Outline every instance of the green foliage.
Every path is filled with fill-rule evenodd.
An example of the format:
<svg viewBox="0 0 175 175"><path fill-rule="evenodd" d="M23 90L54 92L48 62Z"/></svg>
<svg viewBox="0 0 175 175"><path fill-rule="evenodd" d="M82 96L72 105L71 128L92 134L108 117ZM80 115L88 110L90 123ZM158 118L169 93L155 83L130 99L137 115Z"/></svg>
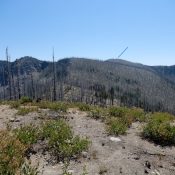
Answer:
<svg viewBox="0 0 175 175"><path fill-rule="evenodd" d="M78 108L82 111L90 111L91 110L91 106L87 104L83 103L77 103Z"/></svg>
<svg viewBox="0 0 175 175"><path fill-rule="evenodd" d="M109 134L119 136L117 135L124 134L125 134L127 129L127 125L125 121L124 121L120 118L110 118L107 122L107 130Z"/></svg>
<svg viewBox="0 0 175 175"><path fill-rule="evenodd" d="M11 108L15 108L15 109L19 108L20 104L19 101L11 101L7 103L9 104Z"/></svg>
<svg viewBox="0 0 175 175"><path fill-rule="evenodd" d="M168 145L175 144L175 126L171 126L170 123L166 122L163 122L159 120L152 120L144 127L143 134L144 137L149 139L153 141L158 144L163 145Z"/></svg>
<svg viewBox="0 0 175 175"><path fill-rule="evenodd" d="M169 122L175 119L174 116L168 113L162 113L158 112L151 115L151 120L156 121L160 123L165 122Z"/></svg>
<svg viewBox="0 0 175 175"><path fill-rule="evenodd" d="M102 110L98 107L94 107L91 111L90 109L89 116L95 119L99 119L102 118Z"/></svg>
<svg viewBox="0 0 175 175"><path fill-rule="evenodd" d="M158 144L163 145L168 145L175 144L175 126L173 126L169 123L174 120L174 116L170 114L166 113L155 113L153 114L152 114L147 124L144 128L143 131L143 135L144 137L149 139L153 141Z"/></svg>
<svg viewBox="0 0 175 175"><path fill-rule="evenodd" d="M39 169L36 167L32 167L30 163L29 162L25 162L22 166L21 168L21 172L20 175L38 175L39 173L40 172L36 169Z"/></svg>
<svg viewBox="0 0 175 175"><path fill-rule="evenodd" d="M62 166L62 171L63 171L62 175L73 175L71 174L73 173L69 172L68 167L69 167L69 163L67 162L65 162L63 168Z"/></svg>
<svg viewBox="0 0 175 175"><path fill-rule="evenodd" d="M115 117L120 117L120 118L124 116L128 113L128 108L122 107L110 107L109 110L109 115Z"/></svg>
<svg viewBox="0 0 175 175"><path fill-rule="evenodd" d="M24 156L26 149L25 145L24 145L13 135L9 132L5 131L1 131L0 134L0 141L1 139L0 146L0 174L3 175L14 175L18 173L21 166L24 162Z"/></svg>
<svg viewBox="0 0 175 175"><path fill-rule="evenodd" d="M68 105L66 103L60 102L52 102L46 101L42 101L39 103L34 104L36 105L40 108L44 109L48 109L56 111L66 112L68 108Z"/></svg>
<svg viewBox="0 0 175 175"><path fill-rule="evenodd" d="M129 110L127 115L132 116L135 121L145 122L147 120L148 114L146 117L144 110L140 108L133 108L129 109Z"/></svg>
<svg viewBox="0 0 175 175"><path fill-rule="evenodd" d="M59 120L57 121L51 121L46 123L43 127L43 135L48 141L49 146L57 157L62 160L66 159L70 159L73 155L76 155L87 149L89 144L89 141L85 139L81 139L77 136L78 137L73 137L73 132L72 132L70 127L63 120Z"/></svg>
<svg viewBox="0 0 175 175"><path fill-rule="evenodd" d="M24 104L32 102L32 99L30 97L24 96L23 97L22 96L20 100L19 100L21 104Z"/></svg>
<svg viewBox="0 0 175 175"><path fill-rule="evenodd" d="M23 116L31 112L37 111L39 109L36 107L19 107L18 110L19 111L15 114L20 115L22 115Z"/></svg>
<svg viewBox="0 0 175 175"><path fill-rule="evenodd" d="M26 145L30 145L36 143L39 137L39 128L33 125L28 125L30 126L23 126L19 128L14 130L14 132L16 136L20 141L22 143Z"/></svg>

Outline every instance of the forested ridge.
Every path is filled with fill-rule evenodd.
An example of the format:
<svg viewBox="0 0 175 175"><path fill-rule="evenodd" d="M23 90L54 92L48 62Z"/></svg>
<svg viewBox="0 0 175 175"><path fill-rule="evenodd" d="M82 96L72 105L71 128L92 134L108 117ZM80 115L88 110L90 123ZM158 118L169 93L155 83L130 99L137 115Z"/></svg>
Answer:
<svg viewBox="0 0 175 175"><path fill-rule="evenodd" d="M31 57L23 57L13 62L5 61L0 61L0 96L1 100L13 100L18 99L23 96L27 96L33 99L53 100L64 101L83 102L91 104L97 104L105 106L108 105L114 105L118 104L120 105L141 107L148 111L167 111L175 114L175 66L148 66L117 59L110 59L105 61L82 58L65 58L55 62L42 61Z"/></svg>

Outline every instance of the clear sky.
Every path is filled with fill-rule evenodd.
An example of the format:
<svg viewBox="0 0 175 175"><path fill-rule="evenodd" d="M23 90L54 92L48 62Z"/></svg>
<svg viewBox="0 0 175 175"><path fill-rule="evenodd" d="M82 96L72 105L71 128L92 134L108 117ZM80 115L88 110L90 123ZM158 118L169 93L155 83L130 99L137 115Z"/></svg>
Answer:
<svg viewBox="0 0 175 175"><path fill-rule="evenodd" d="M52 48L54 45L55 51L55 55L57 59L74 56L102 59L116 58L128 45L129 48L125 54L120 58L131 61L151 65L175 65L175 0L0 0L0 59L5 59L5 49L8 45L10 54L12 60L26 55L35 57L44 60L49 60L52 55Z"/></svg>

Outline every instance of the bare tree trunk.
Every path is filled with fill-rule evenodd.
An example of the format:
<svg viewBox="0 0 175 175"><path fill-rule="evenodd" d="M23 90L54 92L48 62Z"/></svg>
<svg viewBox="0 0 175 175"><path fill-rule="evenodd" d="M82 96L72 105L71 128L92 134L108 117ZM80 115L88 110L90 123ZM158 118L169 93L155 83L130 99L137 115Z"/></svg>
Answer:
<svg viewBox="0 0 175 175"><path fill-rule="evenodd" d="M55 65L55 61L54 58L55 60L54 55L54 48L53 50L53 101L56 101L56 76Z"/></svg>
<svg viewBox="0 0 175 175"><path fill-rule="evenodd" d="M32 98L34 101L35 97L35 91L34 87L33 74L31 72L31 80L32 92Z"/></svg>
<svg viewBox="0 0 175 175"><path fill-rule="evenodd" d="M3 99L5 100L6 99L5 94L5 72L3 67Z"/></svg>
<svg viewBox="0 0 175 175"><path fill-rule="evenodd" d="M19 61L17 61L17 83L18 95L18 99L22 98L21 97L21 93L20 84L20 74L19 65Z"/></svg>
<svg viewBox="0 0 175 175"><path fill-rule="evenodd" d="M12 83L13 95L13 99L16 99L16 95L15 84L13 72L12 72L11 76L12 74Z"/></svg>
<svg viewBox="0 0 175 175"><path fill-rule="evenodd" d="M12 98L11 93L11 75L10 71L11 73L10 69L10 65L8 51L8 46L6 49L6 56L7 64L7 68L8 82L9 96L9 100L13 99Z"/></svg>

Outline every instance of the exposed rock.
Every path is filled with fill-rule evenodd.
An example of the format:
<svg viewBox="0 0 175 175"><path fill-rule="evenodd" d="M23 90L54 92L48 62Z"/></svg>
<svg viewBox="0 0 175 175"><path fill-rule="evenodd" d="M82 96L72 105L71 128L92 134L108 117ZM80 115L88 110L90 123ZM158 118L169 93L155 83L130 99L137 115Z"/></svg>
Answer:
<svg viewBox="0 0 175 175"><path fill-rule="evenodd" d="M110 137L110 141L117 142L121 142L121 139L117 137Z"/></svg>
<svg viewBox="0 0 175 175"><path fill-rule="evenodd" d="M14 122L15 120L16 119L12 117L8 120L11 122Z"/></svg>
<svg viewBox="0 0 175 175"><path fill-rule="evenodd" d="M82 154L83 158L88 158L88 152L83 151Z"/></svg>

